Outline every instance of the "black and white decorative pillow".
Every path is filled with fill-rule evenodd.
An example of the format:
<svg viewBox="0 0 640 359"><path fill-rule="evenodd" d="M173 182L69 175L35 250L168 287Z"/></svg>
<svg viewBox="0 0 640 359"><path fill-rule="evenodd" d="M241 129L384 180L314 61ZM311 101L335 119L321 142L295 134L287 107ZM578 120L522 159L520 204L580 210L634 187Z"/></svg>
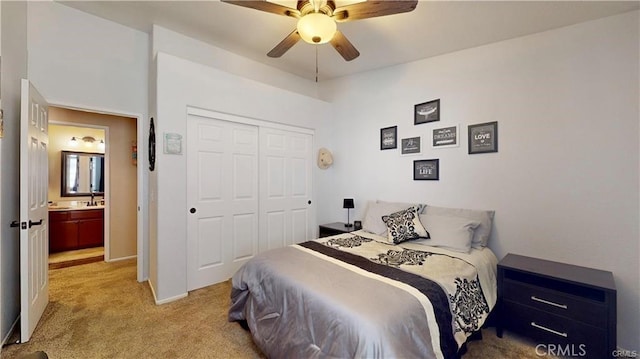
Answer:
<svg viewBox="0 0 640 359"><path fill-rule="evenodd" d="M419 207L413 206L406 209L388 215L382 216L382 221L387 225L389 242L396 244L409 240L421 238L429 239L429 234L420 221L418 215Z"/></svg>

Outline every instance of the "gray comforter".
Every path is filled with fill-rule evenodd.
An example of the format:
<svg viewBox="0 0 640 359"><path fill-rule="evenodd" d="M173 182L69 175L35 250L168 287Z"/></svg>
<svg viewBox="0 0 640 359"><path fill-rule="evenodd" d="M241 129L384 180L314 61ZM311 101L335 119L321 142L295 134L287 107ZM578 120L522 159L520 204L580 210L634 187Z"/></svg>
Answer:
<svg viewBox="0 0 640 359"><path fill-rule="evenodd" d="M261 253L249 261L233 276L232 303L229 312L229 321L246 320L255 342L269 358L453 358L468 334L480 327L495 302L487 303L478 278L478 272L471 263L448 255L380 243L360 236L341 235ZM443 273L445 284L421 275L430 266L452 266L459 275Z"/></svg>

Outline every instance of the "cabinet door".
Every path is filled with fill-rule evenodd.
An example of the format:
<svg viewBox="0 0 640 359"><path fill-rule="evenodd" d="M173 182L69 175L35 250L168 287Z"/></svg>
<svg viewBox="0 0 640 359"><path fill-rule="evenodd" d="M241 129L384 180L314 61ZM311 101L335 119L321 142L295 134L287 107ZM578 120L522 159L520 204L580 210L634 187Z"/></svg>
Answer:
<svg viewBox="0 0 640 359"><path fill-rule="evenodd" d="M78 243L77 247L80 248L98 247L103 245L103 240L104 236L103 231L103 218L97 219L88 219L82 220L78 222Z"/></svg>
<svg viewBox="0 0 640 359"><path fill-rule="evenodd" d="M77 221L50 221L49 240L49 250L51 253L76 249L78 245L78 226Z"/></svg>

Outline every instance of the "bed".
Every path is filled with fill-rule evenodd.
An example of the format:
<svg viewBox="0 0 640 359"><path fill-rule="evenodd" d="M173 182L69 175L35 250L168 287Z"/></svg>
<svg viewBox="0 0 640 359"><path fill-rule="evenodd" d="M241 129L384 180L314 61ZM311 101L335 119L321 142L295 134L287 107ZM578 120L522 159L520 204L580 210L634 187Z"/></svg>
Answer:
<svg viewBox="0 0 640 359"><path fill-rule="evenodd" d="M468 337L482 326L496 303L496 258L489 248L481 246L464 251L449 248L422 236L397 243L390 241L391 236L373 232L369 229L319 239L261 253L250 260L233 275L229 320L245 322L257 344L268 358L456 358ZM471 241L478 222L473 220L473 226L466 229ZM419 208L414 211L416 221L429 222L425 217L418 217ZM392 232L391 227L386 226L387 234Z"/></svg>

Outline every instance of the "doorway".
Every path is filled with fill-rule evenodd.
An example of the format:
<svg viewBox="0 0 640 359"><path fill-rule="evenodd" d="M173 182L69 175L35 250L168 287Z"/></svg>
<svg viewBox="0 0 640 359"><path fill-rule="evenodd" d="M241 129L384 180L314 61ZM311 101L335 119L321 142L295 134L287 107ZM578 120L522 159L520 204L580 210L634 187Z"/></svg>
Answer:
<svg viewBox="0 0 640 359"><path fill-rule="evenodd" d="M135 118L51 106L49 110L50 134L49 163L49 188L50 218L52 211L67 211L68 217L63 217L63 221L71 222L70 233L63 229L64 236L71 236L71 243L66 247L58 247L55 256L60 256L61 249L66 249L62 255L62 264L55 264L49 268L64 267L70 264L82 264L98 260L113 261L135 258L137 254L138 179L137 174L137 119ZM91 189L73 188L72 193L64 193L63 178L64 173L62 156L64 152L83 153L103 153L104 168L102 174L103 188L93 187L94 197L90 195ZM96 237L98 220L103 222L103 246L99 245L100 238ZM95 174L93 180L87 179L90 185L101 182ZM75 235L78 248L72 248ZM51 232L55 232L54 224L51 220ZM56 233L50 233L51 240ZM90 177L89 171L83 176ZM71 144L73 138L77 144Z"/></svg>
<svg viewBox="0 0 640 359"><path fill-rule="evenodd" d="M109 239L108 233L109 222L105 220L105 184L109 184L109 161L105 161L105 155L108 127L88 124L62 124L51 121L49 125L49 142L48 149L49 165L48 184L49 250L49 269L56 269L104 260L104 249Z"/></svg>

